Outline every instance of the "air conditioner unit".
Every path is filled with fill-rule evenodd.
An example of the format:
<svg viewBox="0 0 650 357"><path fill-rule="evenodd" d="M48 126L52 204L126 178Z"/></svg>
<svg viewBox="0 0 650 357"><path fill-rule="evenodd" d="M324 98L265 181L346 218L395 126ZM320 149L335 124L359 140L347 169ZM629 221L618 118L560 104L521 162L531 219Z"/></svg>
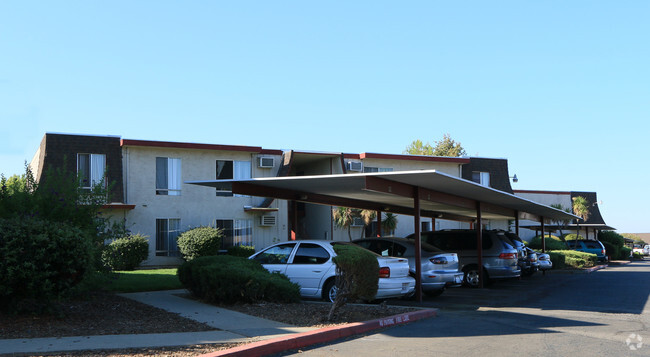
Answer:
<svg viewBox="0 0 650 357"><path fill-rule="evenodd" d="M354 171L361 172L363 169L363 163L361 162L355 162L349 161L348 164L348 171Z"/></svg>
<svg viewBox="0 0 650 357"><path fill-rule="evenodd" d="M272 168L274 165L274 158L272 157L259 157L258 166L260 168Z"/></svg>
<svg viewBox="0 0 650 357"><path fill-rule="evenodd" d="M260 226L275 226L276 224L276 216L270 215L261 215L260 218Z"/></svg>

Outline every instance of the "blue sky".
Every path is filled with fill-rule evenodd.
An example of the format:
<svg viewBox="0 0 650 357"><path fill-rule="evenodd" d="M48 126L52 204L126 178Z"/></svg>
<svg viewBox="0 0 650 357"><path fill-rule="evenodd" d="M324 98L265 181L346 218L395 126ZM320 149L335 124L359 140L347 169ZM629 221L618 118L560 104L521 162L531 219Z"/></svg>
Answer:
<svg viewBox="0 0 650 357"><path fill-rule="evenodd" d="M0 9L0 172L7 176L23 172L23 162L32 158L45 132L116 135L124 138L260 146L267 148L358 153L362 152L401 153L415 138L434 143L447 132L473 156L508 158L510 173L519 176L514 189L597 191L604 220L622 232L650 232L647 216L650 197L646 179L650 176L648 143L650 108L650 1L455 1L353 1L156 1L2 1Z"/></svg>

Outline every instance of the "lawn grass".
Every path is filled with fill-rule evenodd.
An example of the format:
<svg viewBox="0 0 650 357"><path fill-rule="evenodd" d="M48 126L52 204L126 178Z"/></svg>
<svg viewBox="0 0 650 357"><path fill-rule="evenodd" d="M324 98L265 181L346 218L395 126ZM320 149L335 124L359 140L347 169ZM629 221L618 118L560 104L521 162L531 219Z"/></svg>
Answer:
<svg viewBox="0 0 650 357"><path fill-rule="evenodd" d="M146 270L124 271L117 271L110 273L108 281L105 288L111 291L124 293L129 292L155 291L162 290L183 289L183 287L176 274L177 268L169 269L156 269Z"/></svg>

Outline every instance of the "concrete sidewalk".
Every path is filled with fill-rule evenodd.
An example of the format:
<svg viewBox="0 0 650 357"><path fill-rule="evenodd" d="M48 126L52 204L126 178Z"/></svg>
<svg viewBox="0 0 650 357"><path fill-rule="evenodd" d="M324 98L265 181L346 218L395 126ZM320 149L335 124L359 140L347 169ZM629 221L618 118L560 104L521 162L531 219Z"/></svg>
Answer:
<svg viewBox="0 0 650 357"><path fill-rule="evenodd" d="M151 334L82 336L51 338L19 339L8 339L0 340L0 355L45 353L87 350L183 346L188 345L245 342L250 343L239 348L234 354L253 355L263 355L271 351L287 349L298 345L303 346L319 342L324 342L358 333L435 316L436 312L432 310L422 310L415 313L404 314L389 318L361 323L343 325L325 329L299 327L252 316L206 304L183 297L189 293L185 290L166 291L120 294L122 296L178 314L183 317L207 324L220 330L214 331ZM229 355L229 351L222 351L219 355Z"/></svg>

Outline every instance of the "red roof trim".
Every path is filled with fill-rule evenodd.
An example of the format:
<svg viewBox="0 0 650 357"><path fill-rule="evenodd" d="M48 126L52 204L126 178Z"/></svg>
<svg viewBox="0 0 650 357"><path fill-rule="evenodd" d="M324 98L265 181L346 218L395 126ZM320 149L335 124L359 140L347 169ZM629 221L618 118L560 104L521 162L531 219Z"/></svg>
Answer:
<svg viewBox="0 0 650 357"><path fill-rule="evenodd" d="M513 190L514 193L521 193L540 194L562 194L569 195L572 193L568 191L552 191L532 190Z"/></svg>
<svg viewBox="0 0 650 357"><path fill-rule="evenodd" d="M207 144L177 142L151 141L143 140L121 139L121 146L132 146L155 147L173 148L196 149L210 150L233 151L237 151L257 153L262 153L264 150L260 147L227 145Z"/></svg>
<svg viewBox="0 0 650 357"><path fill-rule="evenodd" d="M385 154L371 153L361 153L359 156L360 159L385 159L396 160L419 161L440 162L444 162L464 164L470 163L470 158L448 157L433 156L411 155Z"/></svg>

